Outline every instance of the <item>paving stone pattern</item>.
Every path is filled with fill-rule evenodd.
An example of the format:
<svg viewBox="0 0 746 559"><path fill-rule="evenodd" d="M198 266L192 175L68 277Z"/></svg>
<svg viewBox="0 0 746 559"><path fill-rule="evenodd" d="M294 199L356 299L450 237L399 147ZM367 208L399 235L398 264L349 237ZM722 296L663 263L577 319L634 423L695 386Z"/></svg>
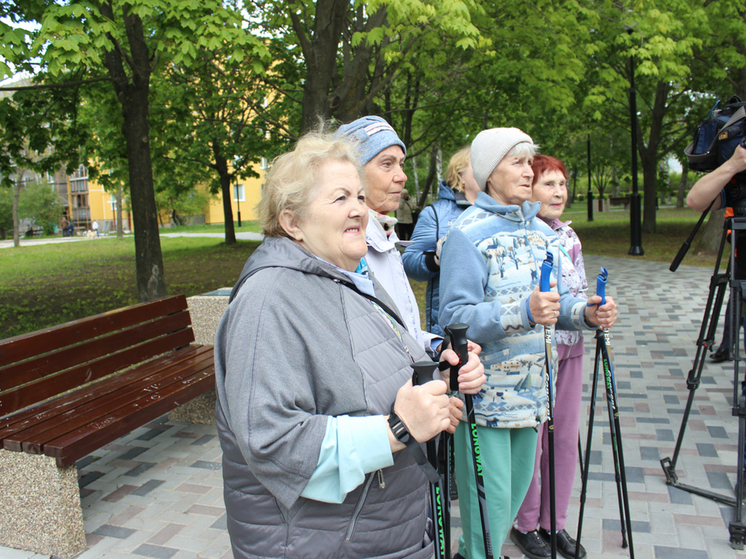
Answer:
<svg viewBox="0 0 746 559"><path fill-rule="evenodd" d="M693 362L712 269L682 266L673 274L665 264L587 256L586 265L592 293L600 265L609 268L607 293L619 303L621 319L612 334L612 348L636 559L746 559L746 552L731 549L728 526L735 509L666 485L659 459L672 456L688 397L686 379ZM88 550L79 559L134 557L176 559L231 557L222 497L221 454L214 426L170 423L165 417L123 437L78 463ZM733 368L731 363L715 364L707 361L688 422L676 470L681 482L732 496L737 460L737 423L731 414ZM622 549L616 484L602 374L599 376L590 470L582 539L590 558L611 559L629 557L629 549ZM581 432L584 447L595 352L594 337L586 335L586 378ZM567 530L575 534L579 511L580 479L577 475ZM0 547L0 559L41 559L41 555ZM501 552L512 558L523 556L508 539ZM453 503L454 540L459 533L458 502Z"/></svg>

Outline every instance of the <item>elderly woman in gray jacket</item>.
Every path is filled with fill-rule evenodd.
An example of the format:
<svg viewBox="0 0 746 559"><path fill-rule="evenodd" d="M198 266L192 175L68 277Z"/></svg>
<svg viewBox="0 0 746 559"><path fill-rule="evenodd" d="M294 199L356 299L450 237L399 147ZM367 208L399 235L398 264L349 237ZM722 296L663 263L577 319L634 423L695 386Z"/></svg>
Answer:
<svg viewBox="0 0 746 559"><path fill-rule="evenodd" d="M333 558L376 557L399 558L426 558L434 552L428 532L427 480L414 458L414 447L445 430L453 431L461 414L459 402L446 396L446 383L439 380L413 387L411 363L426 359L423 348L405 329L390 298L367 270L365 230L368 213L353 145L314 133L301 139L294 151L276 159L268 176L259 211L266 239L247 262L219 326L215 344L217 397L216 416L222 449L225 502L234 557ZM461 391L477 393L486 377L477 357L472 355L459 374ZM457 364L456 354L448 350L442 357Z"/></svg>

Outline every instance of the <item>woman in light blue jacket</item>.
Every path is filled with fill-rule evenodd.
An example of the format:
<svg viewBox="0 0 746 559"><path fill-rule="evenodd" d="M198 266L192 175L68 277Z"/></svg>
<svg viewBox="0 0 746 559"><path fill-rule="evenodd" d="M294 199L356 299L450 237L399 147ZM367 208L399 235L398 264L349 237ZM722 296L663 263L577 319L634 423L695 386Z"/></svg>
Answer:
<svg viewBox="0 0 746 559"><path fill-rule="evenodd" d="M473 176L470 159L470 145L458 150L451 158L446 173L446 179L440 183L438 201L422 210L411 238L412 243L404 252L402 258L404 267L408 276L417 281L427 281L426 298L426 331L442 336L444 333L438 322L439 299L440 249L443 238L461 213L474 202L480 190Z"/></svg>
<svg viewBox="0 0 746 559"><path fill-rule="evenodd" d="M547 400L543 327L558 327L564 330L595 330L598 326L609 327L616 321L616 305L608 296L606 305L599 307L600 297L595 295L588 300L573 296L563 284L552 280L552 289L546 293L539 290L540 268L548 252L552 252L555 265L553 280L561 276L558 238L548 225L536 217L540 204L531 202L533 173L531 165L536 148L528 135L515 128L497 128L480 132L471 144L471 159L475 180L482 189L473 206L462 213L443 242L441 258L440 326L461 322L469 325L468 337L483 347L481 356L487 378L480 393L473 397L492 539L496 546L501 545L525 496L533 474L537 440L536 428L547 419ZM455 465L464 535L459 544L459 553L469 559L483 557L484 549L472 459L465 424L461 423L455 433Z"/></svg>

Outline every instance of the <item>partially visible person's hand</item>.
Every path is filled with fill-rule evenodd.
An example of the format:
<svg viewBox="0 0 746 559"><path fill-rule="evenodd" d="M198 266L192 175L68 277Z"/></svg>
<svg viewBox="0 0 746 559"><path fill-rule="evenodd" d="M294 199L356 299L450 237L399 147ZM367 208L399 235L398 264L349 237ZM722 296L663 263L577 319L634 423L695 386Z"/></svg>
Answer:
<svg viewBox="0 0 746 559"><path fill-rule="evenodd" d="M588 299L588 303L584 311L587 323L599 326L603 328L610 328L617 321L617 306L614 300L610 297L606 296L606 304L599 306L602 300L601 296L595 295Z"/></svg>
<svg viewBox="0 0 746 559"><path fill-rule="evenodd" d="M426 442L451 427L451 419L450 400L446 394L447 387L445 381L435 380L414 387L410 379L406 384L399 389L394 406L394 412L398 415L413 437L419 442Z"/></svg>
<svg viewBox="0 0 746 559"><path fill-rule="evenodd" d="M435 262L438 266L440 265L439 261L442 243L445 237L441 237L437 242L436 246L435 257L434 255Z"/></svg>
<svg viewBox="0 0 746 559"><path fill-rule="evenodd" d="M449 400L449 408L450 414L451 424L447 430L451 434L455 433L456 428L460 421L463 416L463 412L464 402L456 397L451 397Z"/></svg>
<svg viewBox="0 0 746 559"><path fill-rule="evenodd" d="M486 380L486 376L484 372L484 367L477 354L470 351L468 354L468 361L459 370L458 375L459 391L463 393L477 394ZM440 359L454 366L459 364L458 356L452 349L448 349L442 352ZM450 383L450 367L444 371L441 371L441 376L446 383ZM476 344L473 345L481 351L481 347Z"/></svg>
<svg viewBox="0 0 746 559"><path fill-rule="evenodd" d="M543 326L550 326L555 324L558 320L560 309L560 297L559 293L552 291L542 292L538 285L529 297L529 309L535 324L539 324ZM556 286L556 281L551 281L550 287Z"/></svg>

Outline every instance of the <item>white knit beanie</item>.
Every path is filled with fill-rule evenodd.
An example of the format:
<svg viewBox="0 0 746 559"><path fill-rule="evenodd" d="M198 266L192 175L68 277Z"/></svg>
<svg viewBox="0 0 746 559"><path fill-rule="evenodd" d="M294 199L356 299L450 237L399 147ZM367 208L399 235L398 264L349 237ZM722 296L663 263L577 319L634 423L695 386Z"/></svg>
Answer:
<svg viewBox="0 0 746 559"><path fill-rule="evenodd" d="M474 178L483 192L486 188L486 182L488 178L500 162L515 145L524 142L533 143L532 138L517 128L494 128L481 131L471 143L471 162Z"/></svg>

